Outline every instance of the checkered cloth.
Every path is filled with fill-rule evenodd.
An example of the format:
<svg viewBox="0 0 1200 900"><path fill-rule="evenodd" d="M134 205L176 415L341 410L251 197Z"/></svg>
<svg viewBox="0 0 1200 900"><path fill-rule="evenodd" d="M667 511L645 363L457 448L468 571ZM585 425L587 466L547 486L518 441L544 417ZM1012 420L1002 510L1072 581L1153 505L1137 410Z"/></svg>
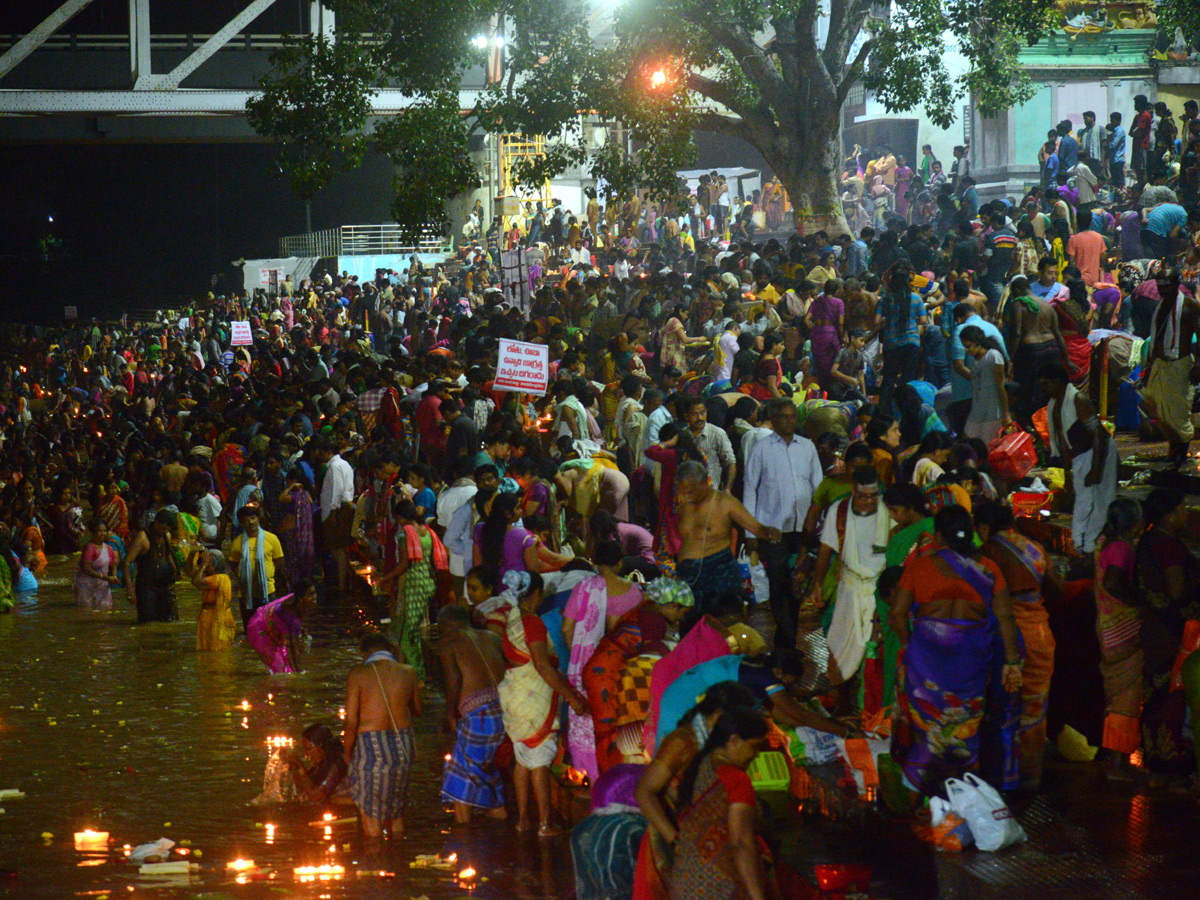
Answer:
<svg viewBox="0 0 1200 900"><path fill-rule="evenodd" d="M638 656L629 660L621 674L620 689L617 707L618 715L615 723L617 727L633 722L642 721L648 717L651 704L650 684L653 667L659 657L647 656Z"/></svg>

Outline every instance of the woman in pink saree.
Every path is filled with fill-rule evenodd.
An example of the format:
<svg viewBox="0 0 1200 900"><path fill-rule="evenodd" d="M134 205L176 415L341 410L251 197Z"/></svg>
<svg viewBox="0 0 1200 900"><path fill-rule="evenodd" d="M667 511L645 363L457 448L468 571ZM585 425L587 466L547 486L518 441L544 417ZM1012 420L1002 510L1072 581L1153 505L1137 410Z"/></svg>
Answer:
<svg viewBox="0 0 1200 900"><path fill-rule="evenodd" d="M619 543L606 542L596 547L593 560L599 574L582 582L575 587L563 611L563 637L571 652L566 678L576 690L586 697L584 674L587 665L609 628L644 600L641 590L636 584L618 576L623 557ZM599 776L594 727L590 711L581 715L572 710L568 723L568 745L573 766L585 772L593 784Z"/></svg>
<svg viewBox="0 0 1200 900"><path fill-rule="evenodd" d="M295 583L293 593L258 608L251 617L246 628L247 641L255 650L266 665L271 674L293 674L300 671L301 644L303 636L303 617L316 599L316 588L309 580Z"/></svg>

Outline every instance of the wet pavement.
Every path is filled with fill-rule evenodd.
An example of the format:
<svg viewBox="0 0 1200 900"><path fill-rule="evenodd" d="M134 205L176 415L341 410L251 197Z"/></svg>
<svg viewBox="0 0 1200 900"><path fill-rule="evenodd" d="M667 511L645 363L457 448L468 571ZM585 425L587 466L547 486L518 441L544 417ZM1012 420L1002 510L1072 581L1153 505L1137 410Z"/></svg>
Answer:
<svg viewBox="0 0 1200 900"><path fill-rule="evenodd" d="M323 813L352 817L354 811L306 804L266 807L248 805L263 789L269 737L298 736L305 724L322 720L338 733L346 670L359 661L350 627L333 622L363 623L361 611L322 609L313 625L314 646L302 675L269 677L254 651L239 639L230 651L200 654L195 651L196 591L179 583L181 622L133 627L134 613L119 590L111 614L76 609L69 588L74 562L54 560L37 596L20 601L11 615L0 616L0 693L0 788L24 791L25 799L0 801L0 896L18 898L248 898L516 897L537 900L565 896L572 884L567 843L518 838L508 823L481 825L471 832L451 832L452 819L439 800L441 766L453 740L444 731L441 697L429 691L425 716L415 724L418 751L409 794L406 840L382 859L363 860L354 822L325 829ZM124 858L123 845L138 845L162 837L189 843L187 859L200 865L196 874L155 879L143 877ZM77 852L73 835L87 829L110 832L109 853ZM418 854L459 855L451 869L409 868ZM343 866L340 879L308 882L296 867ZM473 892L456 882L455 873L469 865L478 872ZM257 868L240 875L225 868L235 859L253 860Z"/></svg>
<svg viewBox="0 0 1200 900"><path fill-rule="evenodd" d="M261 807L249 805L262 790L270 737L293 736L313 720L338 728L345 673L358 660L352 632L367 622L360 610L322 608L312 626L314 646L301 676L269 676L252 650L239 640L228 653L195 653L196 593L180 583L181 623L133 627L133 611L119 591L111 614L75 609L68 584L74 563L58 559L37 595L0 620L0 690L0 789L20 789L26 798L0 802L0 898L185 898L189 900L466 897L547 900L570 897L573 885L568 844L517 836L511 823L480 824L472 831L455 831L438 795L442 760L452 741L442 730L441 696L428 691L426 715L416 724L418 755L410 788L406 839L381 859L363 859L353 822L326 826L322 816L352 817L347 809L307 804ZM1200 857L1193 851L1200 832L1200 804L1193 798L1099 780L1095 765L1050 762L1045 793L1015 809L1031 838L1027 844L1001 853L935 854L902 824L868 810L838 822L812 818L780 829L784 858L804 874L821 862L867 862L875 867L872 897L928 900L934 897L1011 900L1200 897ZM123 848L166 836L184 845L198 872L169 878L144 878L125 860ZM108 852L76 851L73 835L86 829L110 832ZM450 868L412 868L418 854L458 856ZM344 868L325 882L295 869L323 865ZM478 871L473 889L456 881L455 873L469 865ZM226 867L235 859L253 860L256 868L240 874Z"/></svg>

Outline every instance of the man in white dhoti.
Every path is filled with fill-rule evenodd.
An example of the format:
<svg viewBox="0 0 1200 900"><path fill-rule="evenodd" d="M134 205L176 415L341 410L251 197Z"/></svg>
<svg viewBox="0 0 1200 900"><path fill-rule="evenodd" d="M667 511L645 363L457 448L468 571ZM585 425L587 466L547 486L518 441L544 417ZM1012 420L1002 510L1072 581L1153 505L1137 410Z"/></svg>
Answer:
<svg viewBox="0 0 1200 900"><path fill-rule="evenodd" d="M1146 368L1143 376L1146 380L1145 398L1157 421L1166 433L1170 445L1169 458L1176 469L1187 459L1188 446L1195 433L1191 416L1194 387L1200 379L1200 370L1192 353L1200 319L1200 305L1187 288L1181 286L1179 269L1168 266L1155 277L1160 301L1153 317Z"/></svg>
<svg viewBox="0 0 1200 900"><path fill-rule="evenodd" d="M1049 398L1047 413L1052 458L1060 459L1074 493L1072 532L1075 552L1090 555L1106 520L1108 508L1116 495L1117 485L1118 454L1108 432L1102 424L1091 402L1070 383L1067 371L1060 363L1045 364L1039 371L1039 386Z"/></svg>
<svg viewBox="0 0 1200 900"><path fill-rule="evenodd" d="M817 564L814 571L812 605L821 606L821 588L834 554L838 555L838 587L827 640L830 656L828 676L842 695L842 706L849 706L857 684L855 677L861 668L867 645L872 638L876 623L876 582L885 565L885 550L889 539L890 517L881 497L881 486L873 466L854 469L851 495L833 504L825 518Z"/></svg>

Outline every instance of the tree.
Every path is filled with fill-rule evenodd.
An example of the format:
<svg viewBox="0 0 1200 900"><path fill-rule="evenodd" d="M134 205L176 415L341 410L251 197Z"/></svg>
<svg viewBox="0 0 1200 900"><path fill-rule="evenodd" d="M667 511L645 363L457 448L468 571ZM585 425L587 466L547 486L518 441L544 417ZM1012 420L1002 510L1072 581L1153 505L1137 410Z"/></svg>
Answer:
<svg viewBox="0 0 1200 900"><path fill-rule="evenodd" d="M617 8L610 41L596 41L595 14L588 0L440 0L330 0L343 26L338 38L375 70L375 84L392 83L420 99L413 112L397 119L421 121L421 128L389 124L374 131L375 148L411 163L397 179L396 220L409 227L473 184L464 151L471 131L549 136L546 157L522 163L516 175L531 184L581 164L618 196L637 185L664 201L680 193L675 171L694 162L693 133L703 130L742 139L762 153L791 197L798 230L845 231L837 179L842 167L841 109L853 85L860 80L892 111L922 106L934 123L948 127L963 96L972 95L985 116L1030 96L1015 57L1022 42L1033 42L1047 29L1049 0L899 0L884 8L865 0L629 0ZM467 114L450 101L467 66L481 64L484 52L471 42L498 20L505 22L505 73ZM259 104L279 111L276 128L261 131L303 146L312 117L283 117L294 106L277 75L271 75ZM629 142L608 139L597 151L583 117L620 127ZM942 60L951 39L970 65L966 75L955 79ZM309 88L328 91L333 123L346 124L341 112L351 105L328 85L321 87L308 75ZM432 131L446 138L435 147L421 137ZM818 41L818 21L827 18L827 39ZM293 65L293 76L313 70ZM365 114L356 127L366 130ZM437 166L435 178L424 167Z"/></svg>

